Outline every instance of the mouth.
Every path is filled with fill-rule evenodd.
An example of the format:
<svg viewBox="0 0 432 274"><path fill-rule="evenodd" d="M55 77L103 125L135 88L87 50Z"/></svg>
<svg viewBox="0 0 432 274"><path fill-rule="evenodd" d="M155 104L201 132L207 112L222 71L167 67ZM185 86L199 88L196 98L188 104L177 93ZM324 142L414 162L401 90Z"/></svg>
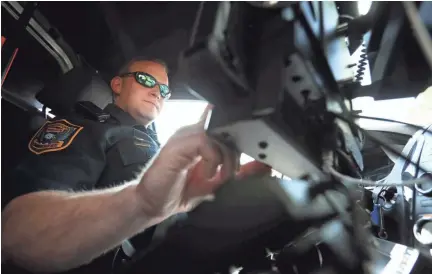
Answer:
<svg viewBox="0 0 432 274"><path fill-rule="evenodd" d="M156 103L149 101L145 100L143 101L153 105L153 107L154 105L159 112L159 107Z"/></svg>

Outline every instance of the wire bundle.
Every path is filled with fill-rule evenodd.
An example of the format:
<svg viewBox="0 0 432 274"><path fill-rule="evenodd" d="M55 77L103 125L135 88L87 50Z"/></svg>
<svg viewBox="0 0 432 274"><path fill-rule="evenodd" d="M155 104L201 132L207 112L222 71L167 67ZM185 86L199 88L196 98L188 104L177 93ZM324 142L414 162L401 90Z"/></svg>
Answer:
<svg viewBox="0 0 432 274"><path fill-rule="evenodd" d="M418 184L425 183L431 180L427 178L416 179L407 181L395 182L391 182L385 181L381 183L369 180L359 179L344 175L339 172L333 168L333 163L332 158L327 155L324 158L324 171L326 171L332 175L339 180L347 184L359 184L365 186L405 186ZM432 134L432 131L419 126L404 122L388 119L373 117L355 115L348 118L343 116L339 114L334 114L337 118L362 131L365 135L378 144L383 147L405 160L411 164L418 166L418 168L424 172L429 172L417 163L413 163L412 160L375 137L371 135L365 130L359 126L354 122L352 118L356 118L371 119L390 122L404 124L412 127Z"/></svg>

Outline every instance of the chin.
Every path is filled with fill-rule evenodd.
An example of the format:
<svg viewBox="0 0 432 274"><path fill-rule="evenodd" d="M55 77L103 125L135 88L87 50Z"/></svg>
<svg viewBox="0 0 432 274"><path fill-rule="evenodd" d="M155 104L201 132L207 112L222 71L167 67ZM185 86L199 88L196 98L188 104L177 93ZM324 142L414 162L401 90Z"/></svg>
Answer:
<svg viewBox="0 0 432 274"><path fill-rule="evenodd" d="M150 111L152 112L140 112L140 115L143 121L144 120L152 121L156 119L158 115L158 113L154 111Z"/></svg>

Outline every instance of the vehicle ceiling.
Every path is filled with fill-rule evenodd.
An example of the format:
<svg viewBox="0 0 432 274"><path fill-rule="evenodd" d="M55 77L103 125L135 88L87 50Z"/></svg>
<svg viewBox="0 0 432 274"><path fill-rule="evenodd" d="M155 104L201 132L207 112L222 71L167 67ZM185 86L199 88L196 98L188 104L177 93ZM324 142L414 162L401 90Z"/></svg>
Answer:
<svg viewBox="0 0 432 274"><path fill-rule="evenodd" d="M118 2L89 2L51 1L49 2L40 2L37 11L58 31L50 33L58 33L85 62L101 73L105 80L109 81L121 65L132 56L147 56L164 60L169 66L171 82L175 86L179 81L172 81L177 70L178 58L182 50L187 48L190 34L200 2L158 2L144 1L130 2L126 1ZM23 89L23 75L27 75L29 85L38 86L61 73L55 62L33 38L27 34L25 39L4 87L22 91L35 88L27 87ZM2 33L7 33L7 22L13 23L14 19L2 8ZM182 90L174 94L172 99L195 99L188 92ZM339 4L346 14L350 14L356 7L356 2ZM212 26L211 17L204 12L202 19L204 23L204 29ZM216 8L217 2L207 2L205 11L212 7ZM24 7L27 2L18 2ZM203 28L198 31L198 39ZM39 60L34 60L37 54Z"/></svg>
<svg viewBox="0 0 432 274"><path fill-rule="evenodd" d="M52 25L56 27L75 51L84 56L88 63L107 75L113 74L124 61L124 59L134 55L148 55L162 58L167 61L174 72L176 68L176 56L186 45L187 38L195 17L196 12L199 2L146 2L42 2L39 9ZM172 37L176 43L162 43L165 37ZM152 45L154 42L158 46Z"/></svg>
<svg viewBox="0 0 432 274"><path fill-rule="evenodd" d="M179 53L187 47L189 35L200 2L67 2L52 1L54 2L40 2L37 9L49 23L87 64L100 72L104 79L108 81L125 61L133 56L145 56L162 59L168 64L171 79L177 70ZM6 88L18 89L22 90L23 75L44 82L58 75L60 71L53 58L48 55L41 46L37 44L31 36L26 33L19 52L5 84ZM14 19L2 8L2 33L8 33L7 22L13 24ZM174 97L187 99L194 98L187 94ZM39 60L33 60L37 54ZM18 2L24 6L26 2Z"/></svg>

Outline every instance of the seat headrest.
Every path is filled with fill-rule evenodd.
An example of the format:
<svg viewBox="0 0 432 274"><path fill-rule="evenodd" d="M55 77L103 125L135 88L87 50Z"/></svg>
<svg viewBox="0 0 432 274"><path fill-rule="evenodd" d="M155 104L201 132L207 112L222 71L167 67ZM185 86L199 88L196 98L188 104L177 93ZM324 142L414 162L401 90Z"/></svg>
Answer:
<svg viewBox="0 0 432 274"><path fill-rule="evenodd" d="M45 106L51 109L51 112L56 115L67 115L73 112L75 104L80 101L89 101L93 103L97 106L102 109L107 105L112 102L112 92L110 86L93 70L88 68L78 67L61 76L53 82L45 86L35 97Z"/></svg>

